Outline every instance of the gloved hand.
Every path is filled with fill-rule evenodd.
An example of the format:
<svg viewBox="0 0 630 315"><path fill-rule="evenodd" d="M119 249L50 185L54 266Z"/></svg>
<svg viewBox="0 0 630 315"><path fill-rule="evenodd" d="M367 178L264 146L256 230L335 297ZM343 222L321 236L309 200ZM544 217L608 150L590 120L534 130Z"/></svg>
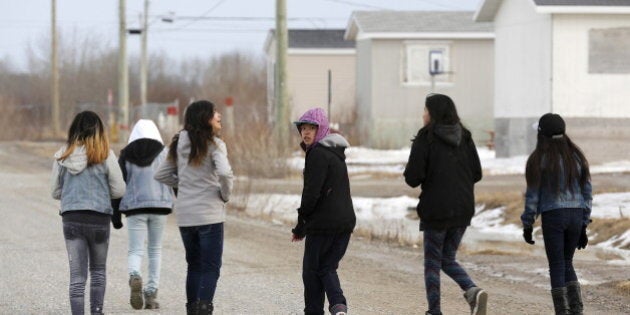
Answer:
<svg viewBox="0 0 630 315"><path fill-rule="evenodd" d="M530 227L524 227L523 230L523 237L526 243L527 242L529 244L535 244L535 242L532 237L533 227L529 226Z"/></svg>
<svg viewBox="0 0 630 315"><path fill-rule="evenodd" d="M124 226L123 225L120 212L117 211L112 215L111 220L112 224L115 229L120 229Z"/></svg>
<svg viewBox="0 0 630 315"><path fill-rule="evenodd" d="M578 250L585 249L588 243L588 238L586 230L587 226L585 224L582 228L582 230L578 241L577 248Z"/></svg>

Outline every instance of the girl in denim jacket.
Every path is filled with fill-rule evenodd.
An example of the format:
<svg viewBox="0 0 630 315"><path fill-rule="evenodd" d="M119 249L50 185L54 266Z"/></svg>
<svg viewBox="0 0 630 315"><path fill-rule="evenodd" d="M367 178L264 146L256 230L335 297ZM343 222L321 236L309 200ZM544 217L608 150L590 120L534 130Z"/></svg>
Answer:
<svg viewBox="0 0 630 315"><path fill-rule="evenodd" d="M113 210L111 204L111 199L123 197L126 186L114 153L110 150L102 122L95 112L85 111L76 115L69 129L66 145L55 153L51 181L52 197L61 201L60 213L62 217L64 237L68 254L70 275L69 295L72 314L84 314L84 294L89 266L90 276L90 306L91 314L103 314L103 303L106 285L106 263L110 231L110 222Z"/></svg>
<svg viewBox="0 0 630 315"><path fill-rule="evenodd" d="M144 303L145 309L159 309L157 298L160 276L162 237L166 223L167 215L171 213L173 205L173 192L171 188L155 180L154 176L158 167L166 158L167 153L158 128L152 120L142 119L137 121L130 135L128 145L121 150L119 162L127 187L124 197L113 201L114 211L113 222L116 229L122 228L121 213L125 214L128 228L128 268L130 292L130 303L133 309L142 309ZM141 273L141 267L145 249L148 254L148 280L143 289L143 281Z"/></svg>
<svg viewBox="0 0 630 315"><path fill-rule="evenodd" d="M565 133L565 123L560 115L549 113L541 117L538 124L537 147L528 159L526 169L527 189L525 199L525 209L521 216L524 238L527 243L534 244L532 237L533 225L537 216L542 215L542 231L549 268L551 284L551 293L556 314L582 314L583 308L579 283L572 262L575 250L585 248L588 242L586 228L590 221L592 189L588 162L578 146L573 143Z"/></svg>

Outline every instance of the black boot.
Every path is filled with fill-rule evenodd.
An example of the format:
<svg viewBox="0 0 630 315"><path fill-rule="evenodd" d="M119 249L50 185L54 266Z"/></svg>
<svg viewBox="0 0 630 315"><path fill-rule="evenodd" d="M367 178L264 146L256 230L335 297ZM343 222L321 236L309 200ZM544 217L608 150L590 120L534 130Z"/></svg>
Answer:
<svg viewBox="0 0 630 315"><path fill-rule="evenodd" d="M580 285L578 281L567 282L567 293L568 301L570 309L570 314L583 315L583 306L581 294L581 290Z"/></svg>
<svg viewBox="0 0 630 315"><path fill-rule="evenodd" d="M551 290L555 313L557 315L564 315L571 314L569 310L568 300L567 293L567 287L562 287L560 288L555 288Z"/></svg>
<svg viewBox="0 0 630 315"><path fill-rule="evenodd" d="M186 303L186 314L189 315L197 315L198 313L198 302L192 302L190 303Z"/></svg>
<svg viewBox="0 0 630 315"><path fill-rule="evenodd" d="M211 301L203 300L201 300L197 303L199 303L198 308L198 315L212 315L213 311L213 305Z"/></svg>

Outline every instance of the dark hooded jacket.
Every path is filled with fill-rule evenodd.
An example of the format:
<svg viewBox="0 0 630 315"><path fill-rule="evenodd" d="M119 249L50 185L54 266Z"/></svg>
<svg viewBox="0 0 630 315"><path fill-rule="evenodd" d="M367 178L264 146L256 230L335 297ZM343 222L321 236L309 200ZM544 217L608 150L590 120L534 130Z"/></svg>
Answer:
<svg viewBox="0 0 630 315"><path fill-rule="evenodd" d="M478 154L470 132L459 124L453 125L435 125L431 128L425 127L421 129L413 141L410 156L404 172L405 182L412 187L421 186L420 200L416 210L421 221L420 230L427 228L441 229L468 226L474 213L475 204L474 191L474 184L482 178L482 172Z"/></svg>
<svg viewBox="0 0 630 315"><path fill-rule="evenodd" d="M304 185L300 207L298 211L298 223L293 233L299 236L303 236L307 234L326 234L352 232L356 223L356 219L351 198L349 180L345 159L344 149L349 145L344 138L337 134L330 134L307 151L304 172Z"/></svg>

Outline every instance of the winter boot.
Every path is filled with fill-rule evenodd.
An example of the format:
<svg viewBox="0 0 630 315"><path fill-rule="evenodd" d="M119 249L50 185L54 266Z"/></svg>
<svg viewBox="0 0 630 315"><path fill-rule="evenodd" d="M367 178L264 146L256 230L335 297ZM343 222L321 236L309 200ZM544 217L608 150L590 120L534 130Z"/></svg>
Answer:
<svg viewBox="0 0 630 315"><path fill-rule="evenodd" d="M581 294L581 290L580 285L578 281L574 281L566 283L567 287L567 292L568 302L570 309L570 314L581 315L583 314L583 306Z"/></svg>
<svg viewBox="0 0 630 315"><path fill-rule="evenodd" d="M198 303L198 315L212 315L213 311L213 303L209 301L205 300L200 300Z"/></svg>
<svg viewBox="0 0 630 315"><path fill-rule="evenodd" d="M197 315L198 313L198 302L192 302L190 303L186 303L186 314L189 315Z"/></svg>
<svg viewBox="0 0 630 315"><path fill-rule="evenodd" d="M130 292L130 303L133 309L137 310L142 309L143 303L142 284L142 280L141 276L137 275L131 275L129 280Z"/></svg>
<svg viewBox="0 0 630 315"><path fill-rule="evenodd" d="M159 304L157 301L157 297L158 291L157 289L153 291L146 291L144 292L145 304L145 309L159 309Z"/></svg>
<svg viewBox="0 0 630 315"><path fill-rule="evenodd" d="M566 315L570 314L568 301L567 294L567 287L561 287L559 288L555 288L551 290L555 313L557 315Z"/></svg>
<svg viewBox="0 0 630 315"><path fill-rule="evenodd" d="M471 313L473 315L486 315L487 304L488 294L482 289L478 287L472 287L465 291L464 296L470 307Z"/></svg>

